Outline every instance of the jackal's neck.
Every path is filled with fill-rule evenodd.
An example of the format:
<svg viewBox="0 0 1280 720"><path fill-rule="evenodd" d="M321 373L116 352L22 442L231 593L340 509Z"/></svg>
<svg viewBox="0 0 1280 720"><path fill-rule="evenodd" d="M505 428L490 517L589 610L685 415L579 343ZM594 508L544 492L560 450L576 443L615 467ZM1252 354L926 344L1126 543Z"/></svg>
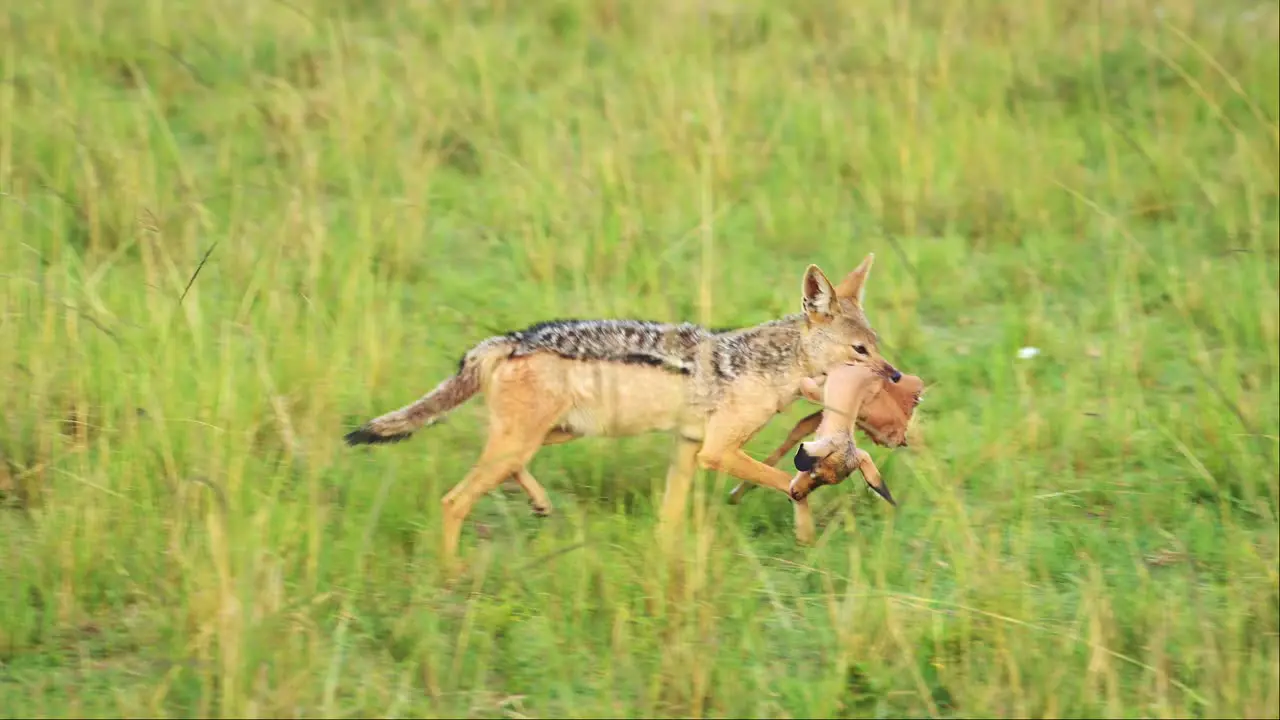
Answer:
<svg viewBox="0 0 1280 720"><path fill-rule="evenodd" d="M801 312L772 320L752 326L725 328L710 328L711 333L718 336L741 334L752 335L770 331L792 331L799 332L805 321L805 317Z"/></svg>
<svg viewBox="0 0 1280 720"><path fill-rule="evenodd" d="M811 343L806 342L808 321L804 313L795 313L752 327L737 331L755 339L752 344L758 347L763 346L768 348L766 354L771 362L786 366L801 375L807 376L826 371L820 357L813 357Z"/></svg>
<svg viewBox="0 0 1280 720"><path fill-rule="evenodd" d="M713 331L712 354L710 368L716 378L722 381L730 381L745 375L776 375L795 373L801 350L801 330L804 316L789 316L754 326L732 330Z"/></svg>

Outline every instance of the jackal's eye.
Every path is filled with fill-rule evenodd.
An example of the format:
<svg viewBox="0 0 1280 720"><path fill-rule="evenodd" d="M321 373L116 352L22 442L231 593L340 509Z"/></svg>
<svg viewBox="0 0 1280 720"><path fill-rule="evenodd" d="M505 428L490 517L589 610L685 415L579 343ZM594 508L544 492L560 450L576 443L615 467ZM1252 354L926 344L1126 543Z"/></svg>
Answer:
<svg viewBox="0 0 1280 720"><path fill-rule="evenodd" d="M866 346L859 344L852 347L858 353L865 356L869 354Z"/></svg>

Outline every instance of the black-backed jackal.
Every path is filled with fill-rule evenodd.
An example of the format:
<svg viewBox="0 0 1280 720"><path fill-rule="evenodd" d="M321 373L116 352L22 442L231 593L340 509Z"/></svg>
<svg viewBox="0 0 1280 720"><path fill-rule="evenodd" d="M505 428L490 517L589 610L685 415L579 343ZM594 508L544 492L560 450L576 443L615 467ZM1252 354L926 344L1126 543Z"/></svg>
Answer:
<svg viewBox="0 0 1280 720"><path fill-rule="evenodd" d="M817 266L809 265L802 279L802 312L749 328L714 332L693 324L667 324L629 320L574 320L549 322L484 340L463 355L457 372L413 404L375 418L344 437L348 445L394 442L433 422L481 391L486 396L489 417L488 440L476 464L443 499L443 551L448 560L456 555L462 524L477 500L512 477L530 497L534 511L545 515L552 508L546 492L526 467L539 448L587 436L630 436L657 431L673 431L677 437L676 453L668 469L660 524L669 525L681 522L693 476L699 466L786 493L792 476L749 457L741 448L773 417L798 397L802 380L843 362L862 365L895 382L902 375L879 355L876 336L862 309L863 291L875 256L870 255L838 285L833 285ZM793 502L797 539L812 543L815 531L806 499Z"/></svg>

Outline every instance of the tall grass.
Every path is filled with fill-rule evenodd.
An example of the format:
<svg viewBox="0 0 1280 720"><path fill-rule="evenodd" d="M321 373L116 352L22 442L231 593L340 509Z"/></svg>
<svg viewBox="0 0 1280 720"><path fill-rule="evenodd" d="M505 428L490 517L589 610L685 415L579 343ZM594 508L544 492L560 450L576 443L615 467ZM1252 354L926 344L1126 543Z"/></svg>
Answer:
<svg viewBox="0 0 1280 720"><path fill-rule="evenodd" d="M828 2L548 0L529 2L51 0L9 4L0 22L0 647L0 715L79 717L656 716L1280 717L1278 534L1280 429L1280 101L1276 3L1235 0ZM452 371L459 353L489 334L560 316L622 316L749 325L796 310L806 263L842 275L868 252L878 253L866 300L889 359L931 384L911 449L872 452L901 503L895 511L852 480L814 495L820 542L798 548L786 499L762 491L728 507L729 478L702 474L679 562L660 562L653 531L671 439L586 440L543 450L532 466L557 505L552 519L532 518L523 496L498 491L478 504L462 539L468 574L450 585L439 567L439 499L473 463L484 438L479 402L407 443L369 451L340 444L350 426L414 398ZM799 402L748 446L760 458L810 409Z"/></svg>

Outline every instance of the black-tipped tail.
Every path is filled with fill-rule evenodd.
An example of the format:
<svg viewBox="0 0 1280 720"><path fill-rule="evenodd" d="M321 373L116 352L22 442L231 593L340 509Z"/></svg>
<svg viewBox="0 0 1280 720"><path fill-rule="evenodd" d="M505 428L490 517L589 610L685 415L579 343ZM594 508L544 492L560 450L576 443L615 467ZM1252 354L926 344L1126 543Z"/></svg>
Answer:
<svg viewBox="0 0 1280 720"><path fill-rule="evenodd" d="M380 435L371 430L368 426L363 426L344 435L344 442L350 446L387 444L398 443L411 437L412 433L403 433L392 435Z"/></svg>
<svg viewBox="0 0 1280 720"><path fill-rule="evenodd" d="M504 337L495 337L481 342L464 356L457 374L443 381L435 388L413 403L370 420L344 436L347 446L395 443L406 439L421 428L442 422L448 412L465 402L481 390L483 378L488 376L494 364L510 356L511 341Z"/></svg>

